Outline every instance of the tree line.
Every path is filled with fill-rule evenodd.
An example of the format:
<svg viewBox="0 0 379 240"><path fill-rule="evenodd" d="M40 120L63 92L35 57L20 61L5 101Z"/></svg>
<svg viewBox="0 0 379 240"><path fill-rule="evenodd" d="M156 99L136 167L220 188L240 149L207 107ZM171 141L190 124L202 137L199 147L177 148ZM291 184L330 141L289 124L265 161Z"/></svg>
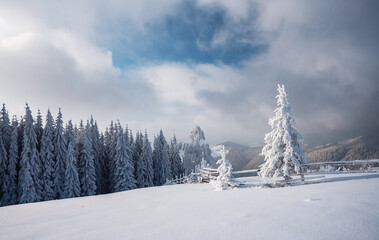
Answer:
<svg viewBox="0 0 379 240"><path fill-rule="evenodd" d="M97 123L92 117L84 123L82 119L78 125L74 125L71 120L64 125L60 108L55 121L49 109L47 113L44 124L39 110L35 121L29 106L26 104L24 116L19 119L15 116L10 120L4 103L0 115L0 197L2 206L20 203L25 203L117 192L139 188L164 185L166 181L183 175L186 171L182 159L183 151L187 159L193 160L190 152L184 150L191 149L194 153L192 144L178 144L175 136L168 144L162 130L154 138L152 148L147 132L137 132L134 138L131 130L127 127L123 128L119 122L112 122L103 134L99 129ZM205 150L208 162L210 155L209 145ZM204 159L204 155L196 157ZM196 158L195 162L200 162Z"/></svg>

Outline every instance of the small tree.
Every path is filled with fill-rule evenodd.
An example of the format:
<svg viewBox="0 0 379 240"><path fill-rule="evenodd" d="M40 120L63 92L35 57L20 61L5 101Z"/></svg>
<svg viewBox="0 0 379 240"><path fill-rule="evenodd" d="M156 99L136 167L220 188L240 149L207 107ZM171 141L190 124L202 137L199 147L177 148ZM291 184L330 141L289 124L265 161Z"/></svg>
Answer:
<svg viewBox="0 0 379 240"><path fill-rule="evenodd" d="M222 146L219 150L219 154L221 155L221 159L217 160L217 164L221 164L220 165L217 170L218 174L217 180L212 183L215 187L217 191L222 190L229 189L231 185L230 182L232 178L232 173L231 175L232 167L230 163L226 158L226 154L228 154L228 150L225 150L225 146L223 144Z"/></svg>
<svg viewBox="0 0 379 240"><path fill-rule="evenodd" d="M300 165L308 161L306 157L304 156L302 147L303 139L297 131L295 122L291 115L291 108L287 98L287 94L285 92L284 85L278 85L277 106L278 106L275 110L275 116L270 119L269 121L272 131L265 136L265 146L263 147L261 155L265 157L265 163L260 166L260 174L261 178L272 177L276 178L281 173L286 180L291 179L290 174L295 173L301 173Z"/></svg>

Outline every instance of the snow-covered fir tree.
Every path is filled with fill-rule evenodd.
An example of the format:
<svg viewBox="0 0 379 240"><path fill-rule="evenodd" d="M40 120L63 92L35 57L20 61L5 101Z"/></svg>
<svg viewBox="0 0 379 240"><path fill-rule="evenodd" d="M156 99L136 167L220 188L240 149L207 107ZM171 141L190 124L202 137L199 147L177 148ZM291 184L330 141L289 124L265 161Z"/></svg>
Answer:
<svg viewBox="0 0 379 240"><path fill-rule="evenodd" d="M134 143L133 153L133 158L135 159L136 165L136 169L135 174L138 188L142 188L147 186L147 163L146 161L147 159L143 157L143 136L141 132L137 132L136 137L136 139Z"/></svg>
<svg viewBox="0 0 379 240"><path fill-rule="evenodd" d="M154 148L152 158L153 156L154 178L154 183L156 186L160 186L166 183L167 181L172 179L171 166L168 151L168 146L162 130L161 129L159 135L155 138L154 143Z"/></svg>
<svg viewBox="0 0 379 240"><path fill-rule="evenodd" d="M169 155L171 166L172 175L174 179L177 178L178 178L184 174L184 168L179 152L179 147L177 143L177 141L175 135L171 142L169 150Z"/></svg>
<svg viewBox="0 0 379 240"><path fill-rule="evenodd" d="M81 196L88 196L95 195L97 186L96 185L96 172L94 162L94 157L91 138L90 126L88 120L84 132L83 142L83 146L81 150L79 162L79 175L81 186Z"/></svg>
<svg viewBox="0 0 379 240"><path fill-rule="evenodd" d="M9 153L9 149L11 142L12 128L10 123L10 119L8 113L8 112L5 107L5 104L3 104L3 108L1 109L0 116L0 135L3 139L4 146L7 152L8 153Z"/></svg>
<svg viewBox="0 0 379 240"><path fill-rule="evenodd" d="M55 127L54 144L55 167L55 170L53 174L54 182L54 188L56 195L57 198L61 198L61 194L63 193L64 180L66 163L67 158L66 153L67 155L67 142L65 138L64 133L63 123L61 110L59 109Z"/></svg>
<svg viewBox="0 0 379 240"><path fill-rule="evenodd" d="M72 121L73 120L69 120L67 124L66 125L64 132L64 136L66 140L67 146L67 150L68 148L68 146L71 141L73 143L74 151L75 149L75 132L74 127Z"/></svg>
<svg viewBox="0 0 379 240"><path fill-rule="evenodd" d="M303 143L303 139L296 129L296 125L294 120L291 115L291 108L283 85L278 85L277 106L278 106L275 110L275 116L270 119L269 121L272 131L265 136L265 145L262 150L262 155L265 159L265 163L260 166L260 174L261 178L274 177L281 175L286 179L291 179L290 175L293 173L300 173L301 169L300 165L308 161L304 155L302 147Z"/></svg>
<svg viewBox="0 0 379 240"><path fill-rule="evenodd" d="M2 137L0 137L0 201L2 200L3 196L3 195L6 191L5 184L6 186L7 170L8 162L6 148L5 150L5 145Z"/></svg>
<svg viewBox="0 0 379 240"><path fill-rule="evenodd" d="M68 198L79 197L81 192L79 179L78 172L76 164L77 161L73 142L69 142L67 151L66 170L65 168L64 186L63 191L62 198Z"/></svg>
<svg viewBox="0 0 379 240"><path fill-rule="evenodd" d="M52 200L56 198L56 193L54 189L54 180L53 175L55 171L54 148L54 121L50 111L48 109L47 113L45 126L42 137L41 144L41 150L40 154L42 170L42 179L43 185L42 196L43 200Z"/></svg>
<svg viewBox="0 0 379 240"><path fill-rule="evenodd" d="M146 172L145 187L149 187L154 186L154 172L153 167L152 150L150 142L148 138L148 135L145 129L145 133L143 141L143 147L142 156L143 160L146 164Z"/></svg>
<svg viewBox="0 0 379 240"><path fill-rule="evenodd" d="M122 128L120 124L118 124L116 135L117 135L117 142L116 146L114 159L113 161L115 165L112 174L112 191L117 192L124 191L136 188L136 181L134 175L134 168L132 160L128 152L128 145L125 141L125 135Z"/></svg>
<svg viewBox="0 0 379 240"><path fill-rule="evenodd" d="M40 200L40 196L38 196L38 182L37 175L39 171L37 163L39 162L38 157L37 146L36 148L37 142L36 135L34 131L33 121L32 114L28 105L26 105L26 113L24 119L24 126L22 150L20 164L18 191L19 193L19 203L27 203L34 202Z"/></svg>
<svg viewBox="0 0 379 240"><path fill-rule="evenodd" d="M42 116L40 112L40 110L38 110L38 111L34 127L36 135L37 141L37 148L38 152L40 152L42 139L43 131L43 123Z"/></svg>
<svg viewBox="0 0 379 240"><path fill-rule="evenodd" d="M7 169L6 175L4 179L4 182L3 187L4 191L1 203L2 206L16 204L18 200L17 177L17 172L18 158L19 160L18 153L18 142L17 144L18 132L17 127L16 125L13 129L11 138L11 142L9 152L8 164Z"/></svg>
<svg viewBox="0 0 379 240"><path fill-rule="evenodd" d="M221 155L221 159L217 160L217 164L221 164L220 165L217 170L218 174L217 180L213 182L214 187L215 185L216 190L224 190L230 188L232 176L231 171L232 173L232 167L230 163L226 158L226 154L228 154L228 150L225 150L225 146L223 145L219 150L219 154Z"/></svg>
<svg viewBox="0 0 379 240"><path fill-rule="evenodd" d="M184 153L183 162L186 174L190 174L191 172L195 171L195 168L201 165L201 161L204 160L206 163L211 164L213 160L210 148L208 144L204 143L205 138L204 133L200 127L196 126L191 132L190 136L191 142L190 144L185 144L183 145L184 149Z"/></svg>
<svg viewBox="0 0 379 240"><path fill-rule="evenodd" d="M96 177L97 193L101 193L104 192L105 184L104 159L104 155L102 146L100 143L100 135L96 121L94 121L93 116L91 116L90 121L90 128L92 145L94 156L94 162L96 173Z"/></svg>

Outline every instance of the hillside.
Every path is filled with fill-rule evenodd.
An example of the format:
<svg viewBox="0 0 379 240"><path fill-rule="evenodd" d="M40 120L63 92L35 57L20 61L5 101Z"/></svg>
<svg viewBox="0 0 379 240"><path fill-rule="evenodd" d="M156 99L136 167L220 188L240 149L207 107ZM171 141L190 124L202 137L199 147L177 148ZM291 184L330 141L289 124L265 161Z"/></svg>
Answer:
<svg viewBox="0 0 379 240"><path fill-rule="evenodd" d="M216 192L210 184L192 184L157 187L141 189L105 195L18 205L0 208L0 227L1 239L10 240L37 239L41 240L62 239L78 240L87 239L140 239L171 240L182 239L295 239L354 239L367 240L376 239L379 235L379 196L377 189L379 182L379 174L359 174L329 175L326 183L280 188L245 188Z"/></svg>
<svg viewBox="0 0 379 240"><path fill-rule="evenodd" d="M326 138L314 135L308 135L304 144L305 155L311 162L322 161L336 161L347 160L370 159L379 159L379 147L378 138L367 136L357 136L349 138L333 137ZM260 164L262 164L264 160L262 156L260 156L262 146L258 146L250 147L232 142L224 142L225 147L229 150L228 158L232 165L234 170L238 171L241 170L254 169L258 168ZM212 167L216 167L215 162ZM215 146L221 145L219 144Z"/></svg>

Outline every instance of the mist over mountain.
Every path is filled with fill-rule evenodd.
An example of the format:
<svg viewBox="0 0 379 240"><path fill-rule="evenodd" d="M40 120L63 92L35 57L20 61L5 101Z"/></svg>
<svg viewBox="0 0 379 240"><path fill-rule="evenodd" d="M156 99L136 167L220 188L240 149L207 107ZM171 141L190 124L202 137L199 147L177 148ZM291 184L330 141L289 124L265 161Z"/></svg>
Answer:
<svg viewBox="0 0 379 240"><path fill-rule="evenodd" d="M379 159L379 132L377 128L369 130L357 132L345 132L333 131L322 133L304 135L304 151L306 156L311 162L326 161L356 160L363 159ZM235 171L251 169L257 169L264 161L263 157L260 155L263 145L247 146L228 141L213 146L225 145L225 149L229 150L228 159L231 163ZM216 162L215 160L212 166L216 167Z"/></svg>

